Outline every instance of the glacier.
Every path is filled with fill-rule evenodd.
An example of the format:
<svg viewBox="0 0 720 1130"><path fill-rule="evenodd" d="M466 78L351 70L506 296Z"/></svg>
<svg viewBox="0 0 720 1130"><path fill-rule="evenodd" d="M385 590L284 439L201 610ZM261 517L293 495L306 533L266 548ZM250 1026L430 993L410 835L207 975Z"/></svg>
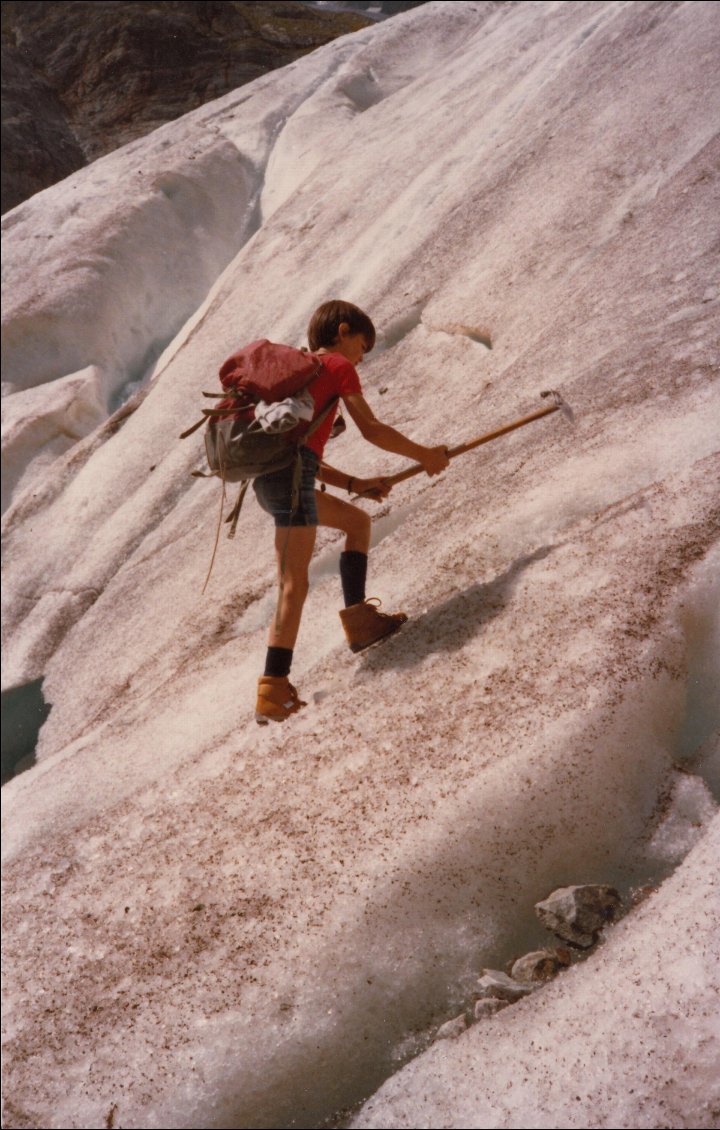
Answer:
<svg viewBox="0 0 720 1130"><path fill-rule="evenodd" d="M337 41L99 160L3 216L4 689L42 682L50 712L40 732L36 765L3 786L3 862L5 899L4 1122L9 1127L318 1127L716 1127L720 1108L718 840L720 836L720 410L717 242L720 19L712 2L451 2L434 2ZM217 485L190 477L203 463L201 439L180 441L225 355L258 336L300 345L311 310L332 296L350 299L371 313L380 335L359 373L376 414L422 443L460 443L539 406L539 391L557 387L574 410L574 428L556 414L455 461L440 479L403 482L374 513L369 591L411 616L402 633L359 658L346 651L339 620L338 541L330 530L319 535L293 673L309 707L282 726L260 730L251 718L274 596L272 528L256 506L246 505L235 542L222 541L208 593L201 595L217 516ZM594 953L531 997L449 1041L431 1043L434 1031L466 1006L478 976L543 941L532 907L555 887L580 882L614 882L629 911ZM403 462L370 448L350 426L326 458L357 475L398 471Z"/></svg>

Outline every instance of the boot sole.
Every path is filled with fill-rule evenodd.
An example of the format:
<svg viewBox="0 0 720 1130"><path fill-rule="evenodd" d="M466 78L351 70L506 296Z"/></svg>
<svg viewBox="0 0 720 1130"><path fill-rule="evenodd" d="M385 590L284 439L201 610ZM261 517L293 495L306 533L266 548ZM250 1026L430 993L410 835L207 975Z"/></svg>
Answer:
<svg viewBox="0 0 720 1130"><path fill-rule="evenodd" d="M394 635L407 623L407 619L396 625L388 632L374 640L363 644L351 644L350 649L355 654L365 651L380 644Z"/></svg>
<svg viewBox="0 0 720 1130"><path fill-rule="evenodd" d="M283 722L299 711L303 707L308 704L301 700L294 709L290 710L285 714L277 715L269 715L256 711L255 716L256 723L260 725L266 725L270 722Z"/></svg>

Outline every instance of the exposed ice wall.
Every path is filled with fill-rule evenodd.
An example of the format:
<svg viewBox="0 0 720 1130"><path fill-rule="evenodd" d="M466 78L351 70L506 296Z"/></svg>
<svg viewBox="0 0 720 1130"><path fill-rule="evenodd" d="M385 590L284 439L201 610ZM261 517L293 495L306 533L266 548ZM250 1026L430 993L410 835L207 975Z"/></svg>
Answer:
<svg viewBox="0 0 720 1130"><path fill-rule="evenodd" d="M690 1109L697 1129L716 1127L720 1087L717 1056L720 1033L717 1003L720 990L715 945L720 916L716 863L720 849L720 818L716 818L711 830L669 881L641 908L613 929L601 951L528 999L473 1027L456 1041L443 1040L389 1081L352 1123L353 1128L419 1127L467 1130L511 1127L634 1130L639 1127L686 1126Z"/></svg>
<svg viewBox="0 0 720 1130"><path fill-rule="evenodd" d="M5 680L15 686L40 678L52 710L41 734L38 766L7 786L6 879L9 902L6 1085L8 1125L311 1126L368 1096L395 1070L412 1043L466 999L477 973L535 940L532 903L565 882L661 880L699 837L698 856L717 801L717 563L720 399L717 377L717 18L713 4L523 4L439 3L341 41L112 157L119 187L106 201L111 250L89 211L82 246L106 264L65 301L81 258L68 228L47 277L20 270L29 233L46 235L71 191L94 202L103 162L22 207L7 239L26 306L7 321L20 372L31 373L37 356L63 356L37 419L64 386L55 380L88 368L139 375L125 321L148 276L159 296L191 288L182 248L164 272L165 220L134 227L137 163L156 174L164 141L170 173L189 159L183 148L200 121L216 123L232 166L208 165L197 183L222 212L237 203L237 246L213 228L214 256L196 296L171 301L181 317L142 394L20 487L5 518ZM367 307L380 327L379 346L361 373L376 412L420 441L457 443L536 406L540 389L559 386L577 415L572 429L556 414L456 462L440 481L414 479L397 488L375 519L370 591L411 614L402 634L359 660L346 651L338 622L337 539L320 535L293 675L310 706L284 727L260 733L250 720L274 589L271 528L256 507L246 508L237 544L223 543L208 597L199 597L213 536L217 493L188 474L201 460L200 441L178 442L220 360L240 342L262 335L297 342L316 303L339 292ZM562 1021L592 984L618 976L619 1008L599 1017L609 1059L626 1063L621 1110L590 1040L580 1051L597 1075L580 1100L578 1120L642 1119L643 1055L616 1020L635 1006L622 962L637 938L673 949L675 895L702 924L701 865L689 868L625 926L614 949L551 991L552 1006L530 1001L507 1027L527 1086L517 1103L490 1092L475 1109L458 1083L458 1110L411 1106L389 1118L532 1121L542 1092L527 1034L546 1016ZM689 1077L711 1045L699 1011L718 945L712 933L686 1009L675 977L668 982ZM327 457L352 473L398 467L349 430ZM707 1125L706 1095L679 1086L667 1095L681 1125ZM254 167L252 223L246 195L229 193L227 167ZM632 964L647 1014L656 998L647 963ZM117 321L75 318L87 294ZM576 1077L570 1056L552 1086ZM666 1036L660 1026L647 1037L650 1054ZM152 346L151 317L136 340ZM118 259L128 286L114 289Z"/></svg>

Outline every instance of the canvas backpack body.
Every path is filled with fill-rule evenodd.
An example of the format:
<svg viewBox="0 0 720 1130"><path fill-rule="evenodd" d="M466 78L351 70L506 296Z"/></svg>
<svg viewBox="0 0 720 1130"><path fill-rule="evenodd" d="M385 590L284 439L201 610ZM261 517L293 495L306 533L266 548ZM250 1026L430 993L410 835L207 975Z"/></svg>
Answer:
<svg viewBox="0 0 720 1130"><path fill-rule="evenodd" d="M300 451L302 444L318 427L337 403L337 397L330 401L316 419L312 420L314 405L309 394L303 392L322 367L322 357L263 339L252 343L231 356L222 365L219 372L223 393L202 393L206 397L220 400L216 407L203 410L202 417L179 437L184 439L205 424L205 447L209 472L192 471L194 477L218 477L222 482L222 493L215 545L203 591L207 586L215 558L225 501L226 483L241 483L240 491L236 501L225 520L229 525L228 537L234 537L241 508L249 482L256 477L294 465L291 506L293 513L298 503L302 461ZM279 413L271 410L281 403L289 410ZM257 416L256 409L261 404L270 411Z"/></svg>
<svg viewBox="0 0 720 1130"><path fill-rule="evenodd" d="M219 374L224 393L203 393L206 397L220 399L216 408L204 409L202 419L181 435L183 439L206 422L205 445L210 475L216 475L226 482L240 482L289 466L296 456L299 445L311 429L309 424L312 414L299 396L322 367L322 360L313 354L261 339L232 354L220 368ZM256 417L256 407L281 404L287 407L287 413L265 413L272 418L269 424Z"/></svg>
<svg viewBox="0 0 720 1130"><path fill-rule="evenodd" d="M257 476L286 468L296 457L297 445L289 441L287 432L265 432L256 420L227 419L209 420L205 434L205 450L210 473L218 476L227 483L235 483L253 479Z"/></svg>

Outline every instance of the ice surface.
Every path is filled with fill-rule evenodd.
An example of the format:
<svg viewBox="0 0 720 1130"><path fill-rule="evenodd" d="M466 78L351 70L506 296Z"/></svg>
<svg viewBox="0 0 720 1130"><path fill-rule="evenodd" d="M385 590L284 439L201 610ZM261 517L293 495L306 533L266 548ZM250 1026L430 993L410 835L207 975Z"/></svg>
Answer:
<svg viewBox="0 0 720 1130"><path fill-rule="evenodd" d="M107 398L105 394L103 376L96 366L90 366L81 372L58 378L49 384L34 387L4 398L2 408L3 510L16 490L22 490L26 479L31 481L45 475L57 457L74 446L77 440L90 433L107 418Z"/></svg>
<svg viewBox="0 0 720 1130"><path fill-rule="evenodd" d="M650 844L650 853L660 861L674 863L683 859L692 845L701 839L708 823L717 811L718 806L708 786L702 778L687 774L678 774L672 784L668 802L668 808L653 835Z"/></svg>
<svg viewBox="0 0 720 1130"><path fill-rule="evenodd" d="M3 217L9 294L4 321L12 498L4 519L4 687L40 680L50 709L33 768L5 786L7 1126L313 1126L369 1097L439 1025L464 1010L479 972L545 943L531 907L558 885L663 883L584 966L409 1066L359 1117L363 1125L709 1126L717 1038L710 1015L718 955L711 822L718 795L720 383L717 378L718 19L714 5L433 3L334 43L105 158ZM346 649L338 619L337 538L319 536L292 677L311 705L284 726L260 731L251 718L274 595L272 528L249 500L235 542L223 541L207 596L200 595L215 532L217 485L189 477L203 463L200 438L180 442L224 356L259 335L298 344L315 304L340 293L368 309L381 333L360 374L376 413L420 442L457 444L540 406L539 390L558 387L575 412L575 428L556 413L456 461L442 478L400 484L375 519L369 593L411 615L401 634L358 659ZM400 468L349 427L327 458L352 475ZM469 1063L477 1042L501 1065L477 1078Z"/></svg>

